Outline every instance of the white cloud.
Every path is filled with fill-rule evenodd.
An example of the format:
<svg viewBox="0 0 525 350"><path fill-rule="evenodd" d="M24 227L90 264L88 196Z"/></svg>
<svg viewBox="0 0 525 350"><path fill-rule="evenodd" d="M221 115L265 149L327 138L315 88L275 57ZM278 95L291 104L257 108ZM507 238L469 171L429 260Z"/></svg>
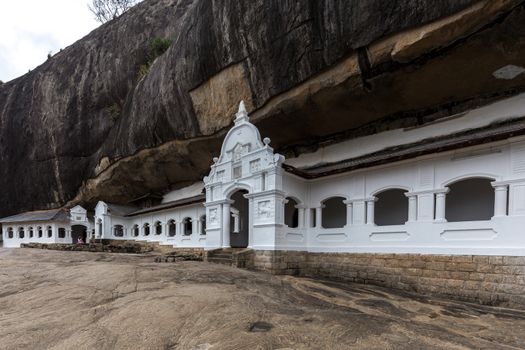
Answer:
<svg viewBox="0 0 525 350"><path fill-rule="evenodd" d="M0 80L6 82L26 73L45 61L49 52L55 53L78 40L97 27L99 23L95 21L92 14L87 7L89 0L0 0Z"/></svg>

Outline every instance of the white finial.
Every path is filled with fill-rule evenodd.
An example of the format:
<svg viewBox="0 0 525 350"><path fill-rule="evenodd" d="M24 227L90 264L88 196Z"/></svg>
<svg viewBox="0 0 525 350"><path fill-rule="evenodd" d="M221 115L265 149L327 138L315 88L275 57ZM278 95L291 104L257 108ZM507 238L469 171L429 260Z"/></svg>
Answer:
<svg viewBox="0 0 525 350"><path fill-rule="evenodd" d="M213 157L213 162L216 163L218 162L219 158L217 157Z"/></svg>
<svg viewBox="0 0 525 350"><path fill-rule="evenodd" d="M242 122L249 121L248 114L246 110L245 104L243 100L241 100L239 104L239 108L237 113L236 114L235 124Z"/></svg>
<svg viewBox="0 0 525 350"><path fill-rule="evenodd" d="M239 113L247 113L246 111L245 104L243 100L241 100L239 104L238 114Z"/></svg>
<svg viewBox="0 0 525 350"><path fill-rule="evenodd" d="M266 137L263 139L263 143L267 146L270 144L271 140L270 138Z"/></svg>

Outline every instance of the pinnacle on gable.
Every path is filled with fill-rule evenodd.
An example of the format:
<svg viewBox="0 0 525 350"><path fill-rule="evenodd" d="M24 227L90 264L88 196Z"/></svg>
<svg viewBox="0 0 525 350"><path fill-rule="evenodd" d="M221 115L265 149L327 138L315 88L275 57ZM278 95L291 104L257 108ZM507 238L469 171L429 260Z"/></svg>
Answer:
<svg viewBox="0 0 525 350"><path fill-rule="evenodd" d="M235 124L242 122L247 122L249 121L249 117L247 112L246 109L245 104L243 100L241 100L239 104L239 108L237 113L236 114Z"/></svg>

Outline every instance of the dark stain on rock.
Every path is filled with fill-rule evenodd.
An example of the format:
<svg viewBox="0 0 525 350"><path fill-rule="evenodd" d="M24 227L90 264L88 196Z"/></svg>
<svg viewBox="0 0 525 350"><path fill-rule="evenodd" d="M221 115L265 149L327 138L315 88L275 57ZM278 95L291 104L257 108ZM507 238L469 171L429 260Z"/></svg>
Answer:
<svg viewBox="0 0 525 350"><path fill-rule="evenodd" d="M249 327L249 331L252 332L269 332L273 327L273 325L269 323L262 321L258 321L254 323L252 323Z"/></svg>
<svg viewBox="0 0 525 350"><path fill-rule="evenodd" d="M380 311L386 313L396 316L403 317L407 316L408 314L406 311L399 308L393 305L393 304L386 300L372 298L370 299L358 300L354 302L358 305L366 306Z"/></svg>

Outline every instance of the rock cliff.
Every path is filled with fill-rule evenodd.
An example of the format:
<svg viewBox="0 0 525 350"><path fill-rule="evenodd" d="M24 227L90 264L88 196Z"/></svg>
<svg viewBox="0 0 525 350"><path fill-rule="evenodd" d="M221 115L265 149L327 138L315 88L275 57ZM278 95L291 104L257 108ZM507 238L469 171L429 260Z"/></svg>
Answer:
<svg viewBox="0 0 525 350"><path fill-rule="evenodd" d="M146 0L117 19L103 25L22 77L0 85L0 215L79 202L89 205L100 199L121 203L147 192L179 187L199 179L207 173L212 155L217 155L222 138L230 125L238 100L244 99L262 133L272 138L272 145L288 155L311 151L320 144L399 126L413 125L461 111L479 104L522 91L525 85L525 73L509 79L498 78L492 73L508 65L525 65L525 8L522 1L482 1L464 0L418 1L344 0L309 1L225 0ZM167 38L171 43L168 49L153 61L149 52L154 38Z"/></svg>

